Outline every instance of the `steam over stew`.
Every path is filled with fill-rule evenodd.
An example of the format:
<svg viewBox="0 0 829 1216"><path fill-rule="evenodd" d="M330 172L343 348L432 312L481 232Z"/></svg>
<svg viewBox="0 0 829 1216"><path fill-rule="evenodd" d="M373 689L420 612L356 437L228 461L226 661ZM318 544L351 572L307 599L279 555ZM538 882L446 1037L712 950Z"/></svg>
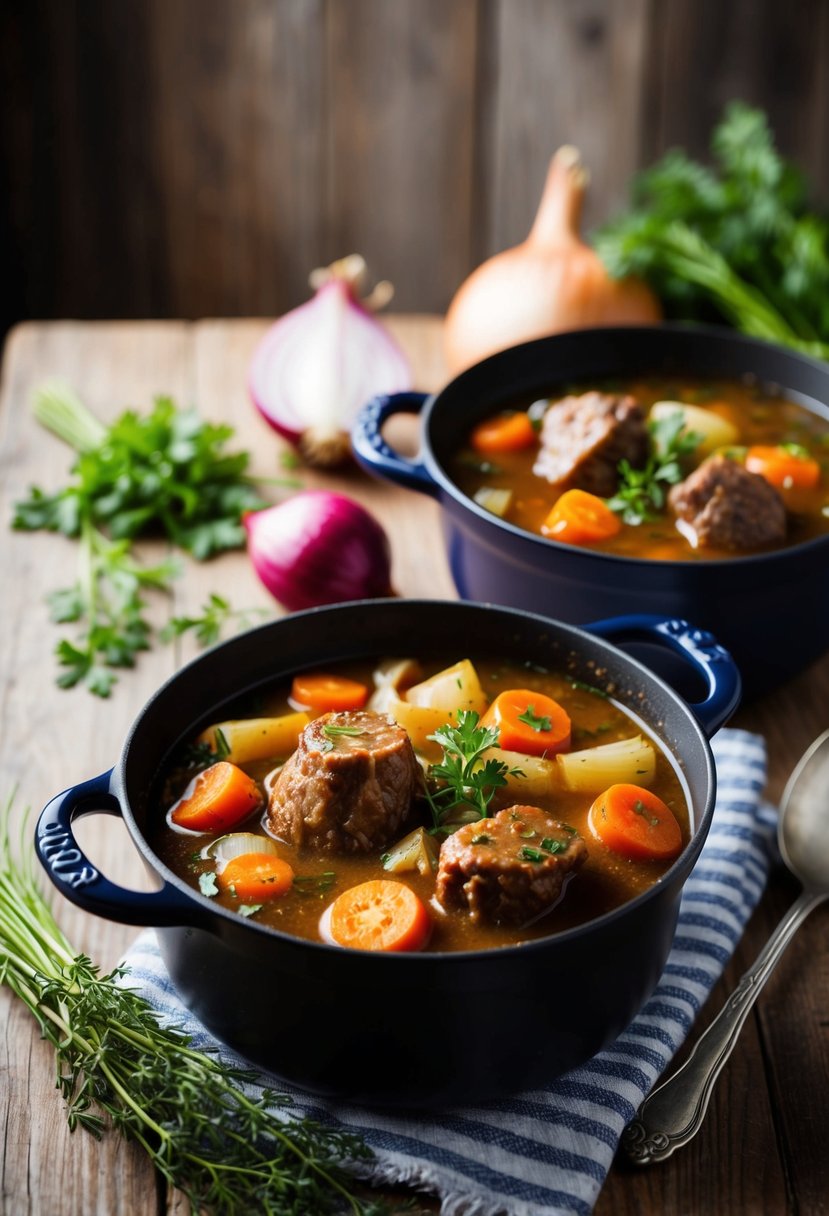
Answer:
<svg viewBox="0 0 829 1216"><path fill-rule="evenodd" d="M476 426L451 469L458 485L483 508L518 526L557 541L631 557L668 560L718 559L771 550L804 541L829 531L829 420L754 384L723 381L696 383L675 379L573 388L571 393L502 412Z"/></svg>
<svg viewBox="0 0 829 1216"><path fill-rule="evenodd" d="M192 886L239 914L298 936L359 949L398 951L479 949L518 943L594 919L655 883L679 853L690 832L683 786L669 760L642 727L599 690L573 683L562 675L492 659L429 664L403 659L298 674L291 685L245 709L249 715L213 724L183 750L164 779L153 845L163 860Z"/></svg>

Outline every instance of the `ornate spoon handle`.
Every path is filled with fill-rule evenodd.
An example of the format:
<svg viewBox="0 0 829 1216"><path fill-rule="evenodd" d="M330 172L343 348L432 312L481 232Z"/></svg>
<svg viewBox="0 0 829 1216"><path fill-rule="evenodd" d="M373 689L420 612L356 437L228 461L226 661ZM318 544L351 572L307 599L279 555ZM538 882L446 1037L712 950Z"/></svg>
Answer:
<svg viewBox="0 0 829 1216"><path fill-rule="evenodd" d="M624 1148L631 1160L643 1165L665 1159L692 1139L701 1126L716 1079L730 1055L745 1020L762 988L795 932L809 913L828 896L804 890L779 923L752 967L747 971L721 1011L699 1039L683 1066L667 1080L653 1090L640 1107L637 1116L626 1128L622 1138Z"/></svg>

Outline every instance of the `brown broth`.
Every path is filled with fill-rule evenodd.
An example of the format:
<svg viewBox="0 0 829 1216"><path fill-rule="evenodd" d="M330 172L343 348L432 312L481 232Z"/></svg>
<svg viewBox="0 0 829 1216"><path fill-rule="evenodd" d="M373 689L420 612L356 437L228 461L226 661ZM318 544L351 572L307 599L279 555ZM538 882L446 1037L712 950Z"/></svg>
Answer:
<svg viewBox="0 0 829 1216"><path fill-rule="evenodd" d="M567 391L576 394L596 389L608 392L630 392L646 410L657 400L672 400L702 406L719 413L737 426L740 446L796 443L808 449L822 467L821 481L816 489L782 491L788 518L786 547L829 533L829 420L817 416L799 404L745 382L715 380L694 384L686 380L661 378L657 380L637 380L621 385L617 382L576 386ZM504 520L528 531L541 534L541 526L564 487L551 484L533 472L538 447L500 454L486 460L481 471L482 458L469 447L460 451L449 469L459 488L471 498L483 487L512 490L512 499ZM712 548L694 549L675 527L669 510L656 520L635 526L624 524L620 532L608 540L593 544L589 547L622 556L663 560L693 560L734 559L735 551Z"/></svg>
<svg viewBox="0 0 829 1216"><path fill-rule="evenodd" d="M285 895L265 904L255 914L255 921L300 937L320 941L320 916L336 897L350 887L373 878L389 877L407 882L430 909L434 926L428 947L432 951L455 951L503 946L538 938L585 922L614 909L648 888L667 870L669 862L633 862L611 851L592 836L585 819L595 795L558 790L545 797L520 798L500 790L492 804L492 812L522 801L537 805L577 830L587 844L589 859L571 881L558 905L535 924L522 928L474 924L465 911L444 912L433 898L435 878L414 873L386 874L378 853L359 857L301 851L280 840L279 853L304 881ZM649 732L604 695L574 685L564 676L503 662L473 660L483 688L489 700L505 689L519 687L546 692L565 707L573 722L573 750L587 748ZM165 815L192 774L180 769L167 774L150 841L160 859L197 891L200 875L213 869L213 862L199 856L214 837L182 833L169 827ZM650 788L671 807L681 826L684 843L689 837L689 814L683 786L673 765L656 743L656 776ZM246 712L234 712L234 717L288 713L287 690L281 689ZM244 766L260 783L283 757ZM337 669L340 673L371 684L371 668L346 664ZM262 824L263 814L258 811L250 820L232 830L267 834ZM213 897L224 906L238 911L239 902L226 891ZM427 820L426 814L414 814L399 837ZM446 663L423 664L427 676L454 661L451 657ZM331 884L323 876L333 871Z"/></svg>

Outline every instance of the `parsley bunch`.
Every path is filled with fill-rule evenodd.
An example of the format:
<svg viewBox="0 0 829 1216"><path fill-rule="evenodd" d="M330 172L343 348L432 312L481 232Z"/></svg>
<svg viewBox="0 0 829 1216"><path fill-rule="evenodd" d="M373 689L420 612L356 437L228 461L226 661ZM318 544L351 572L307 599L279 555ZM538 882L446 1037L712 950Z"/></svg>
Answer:
<svg viewBox="0 0 829 1216"><path fill-rule="evenodd" d="M128 409L108 428L95 418L71 390L53 382L36 393L33 410L38 420L77 450L70 483L52 494L33 486L27 499L15 504L14 529L57 531L80 542L78 579L72 587L51 593L48 600L53 621L83 626L76 641L62 640L57 647L62 688L82 683L99 696L108 696L116 677L113 669L133 666L138 652L150 646L151 628L145 617L144 591L153 588L168 591L179 565L171 558L150 567L135 560L131 542L143 536L164 537L199 561L244 544L243 512L265 506L247 472L249 458L246 452L228 453L225 449L233 428L204 422L192 411L179 409L169 397L156 398L152 411L143 417ZM215 605L207 632L216 626L221 605Z"/></svg>
<svg viewBox="0 0 829 1216"><path fill-rule="evenodd" d="M508 775L522 776L522 772L493 757L483 759L483 754L500 743L497 728L479 726L479 714L473 711L459 711L456 727L447 723L431 736L443 749L443 759L429 768L429 779L434 788L426 787L426 797L432 813L434 833L449 834L460 825L488 817L489 805L495 792L506 785Z"/></svg>
<svg viewBox="0 0 829 1216"><path fill-rule="evenodd" d="M631 210L599 231L594 245L612 276L634 275L646 280L664 303L668 314L683 319L724 319L748 335L781 343L818 357L829 358L829 219L809 210L804 177L776 151L765 113L737 101L728 106L712 137L713 166L701 165L677 149L634 179Z"/></svg>
<svg viewBox="0 0 829 1216"><path fill-rule="evenodd" d="M627 460L621 460L618 465L619 483L616 493L606 504L622 518L625 523L635 526L654 519L662 512L666 499L666 487L678 483L683 477L682 461L694 452L701 439L697 433L684 431L684 417L681 409L664 417L647 423L651 439L651 452L645 465L642 469L633 468Z"/></svg>

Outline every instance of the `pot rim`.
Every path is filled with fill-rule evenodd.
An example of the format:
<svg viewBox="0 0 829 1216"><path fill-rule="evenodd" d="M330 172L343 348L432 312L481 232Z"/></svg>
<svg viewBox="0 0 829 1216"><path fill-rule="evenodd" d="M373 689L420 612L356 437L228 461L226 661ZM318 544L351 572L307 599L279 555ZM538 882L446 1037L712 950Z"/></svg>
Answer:
<svg viewBox="0 0 829 1216"><path fill-rule="evenodd" d="M827 381L827 400L807 399L825 412L825 421L829 422L829 365L818 359L777 344L738 333L721 326L678 322L664 322L660 324L598 327L567 331L515 345L493 354L461 372L436 392L429 395L422 412L421 433L423 444L422 459L432 477L453 502L477 518L480 524L497 536L503 534L545 551L573 556L577 551L579 561L587 565L610 563L619 566L646 569L665 568L722 570L724 566L745 568L809 558L813 549L829 546L829 533L770 551L734 555L726 559L700 557L676 558L664 561L580 548L540 535L501 519L477 504L460 489L436 457L429 428L439 425L434 416L446 396L462 390L466 382L481 375L480 369L493 368L564 340L587 344L602 339L606 341L623 340L626 334L646 332L658 339L662 337L704 341L715 339L738 348L758 349L824 376ZM782 383L765 378L764 383L774 382L783 392L798 393ZM816 413L804 399L797 403Z"/></svg>
<svg viewBox="0 0 829 1216"><path fill-rule="evenodd" d="M411 611L423 606L476 616L482 611L518 618L547 631L552 627L584 648L585 644L618 662L620 656L627 669L669 697L682 714L693 738L688 744L700 748L705 765L706 800L684 848L665 873L645 890L614 909L581 924L527 942L481 950L401 952L346 951L374 960L373 967L467 965L500 958L508 962L561 943L564 948L589 935L598 934L636 912L676 883L683 886L696 863L709 832L715 808L717 783L713 757L706 734L691 708L671 686L648 667L611 642L580 627L522 609L473 601L408 598L387 600L368 599L314 607L264 623L216 645L196 656L174 673L149 698L130 727L111 779L131 840L148 866L212 919L219 918L239 932L249 932L343 959L343 947L294 935L240 916L237 912L223 907L186 883L158 857L136 820L127 789L126 771L131 748L145 718L180 680L199 666L211 663L220 652L228 653L248 639L277 630L284 621L324 617L340 610ZM675 752L650 720L643 720L682 780L689 808L693 812L687 781L678 765ZM166 749L166 757L187 732L180 732ZM249 684L232 698L253 691L257 684ZM192 927L210 931L208 926L192 921ZM272 674L263 678L262 684L280 678ZM620 700L622 708L631 714L633 709ZM149 784L157 779L159 765Z"/></svg>

